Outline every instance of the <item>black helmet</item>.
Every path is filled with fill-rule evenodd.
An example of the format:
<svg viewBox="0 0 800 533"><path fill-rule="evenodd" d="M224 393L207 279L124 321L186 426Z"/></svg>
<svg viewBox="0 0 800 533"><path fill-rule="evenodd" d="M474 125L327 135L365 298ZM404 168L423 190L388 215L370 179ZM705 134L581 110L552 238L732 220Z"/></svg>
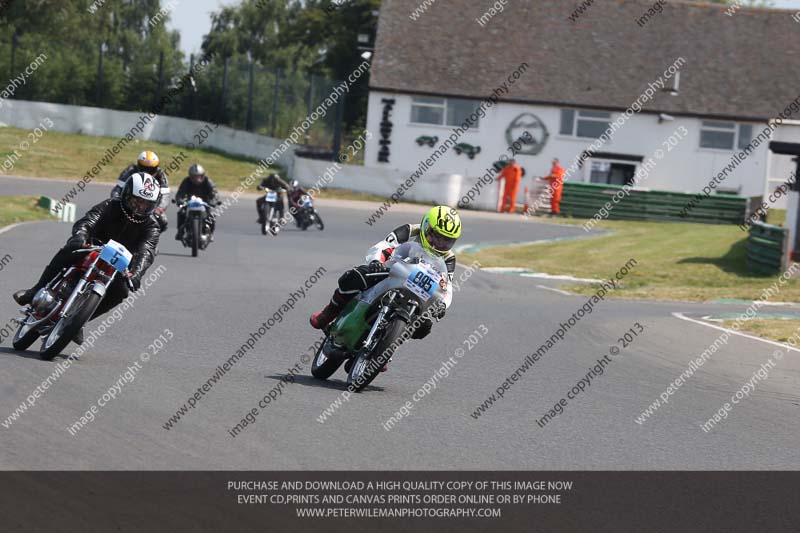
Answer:
<svg viewBox="0 0 800 533"><path fill-rule="evenodd" d="M192 165L191 165L188 172L190 177L199 176L204 176L205 174L205 169L199 164L194 164Z"/></svg>
<svg viewBox="0 0 800 533"><path fill-rule="evenodd" d="M158 202L160 192L158 185L153 177L148 174L142 173L134 173L126 182L120 198L123 211L128 218L133 222L140 223L147 219L153 212Z"/></svg>
<svg viewBox="0 0 800 533"><path fill-rule="evenodd" d="M299 181L295 179L296 180L292 180L290 184L292 189L292 190L296 190L300 188L300 186Z"/></svg>

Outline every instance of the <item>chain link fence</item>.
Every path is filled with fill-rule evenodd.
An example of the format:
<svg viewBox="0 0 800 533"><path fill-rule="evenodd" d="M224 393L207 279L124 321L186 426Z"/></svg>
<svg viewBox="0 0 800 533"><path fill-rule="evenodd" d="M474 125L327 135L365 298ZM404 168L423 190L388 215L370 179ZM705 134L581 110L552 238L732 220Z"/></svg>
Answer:
<svg viewBox="0 0 800 533"><path fill-rule="evenodd" d="M165 65L163 53L148 64L125 65L122 60L101 47L93 53L83 50L80 58L74 56L76 51L43 50L48 59L38 67L37 72L20 83L19 79L27 66L43 53L42 49L0 32L0 93L9 88L7 98L99 107L129 111L149 111L173 88L183 86L182 90L158 111L162 114L215 123L272 137L285 138L314 109L331 94L332 88L340 82L317 75L235 61L217 56L191 57L188 73L184 65ZM343 97L332 110L313 124L302 141L311 151L326 154L337 153L341 145L341 117L347 102Z"/></svg>

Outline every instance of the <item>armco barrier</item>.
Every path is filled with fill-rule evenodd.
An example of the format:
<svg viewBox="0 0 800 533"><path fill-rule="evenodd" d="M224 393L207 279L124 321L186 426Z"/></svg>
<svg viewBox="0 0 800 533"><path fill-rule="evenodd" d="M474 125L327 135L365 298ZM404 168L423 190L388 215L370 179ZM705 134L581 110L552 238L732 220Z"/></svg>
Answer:
<svg viewBox="0 0 800 533"><path fill-rule="evenodd" d="M763 275L771 275L781 271L785 265L788 236L788 229L756 221L750 228L746 244L747 266L752 273Z"/></svg>
<svg viewBox="0 0 800 533"><path fill-rule="evenodd" d="M602 184L565 182L561 204L562 214L583 218L592 218L605 207L607 201L612 207L606 218L617 219L655 221L675 221L726 224L741 224L744 220L747 202L746 198L733 195L713 195L696 200L696 205L687 211L685 216L681 216L689 202L695 199L695 194L643 189L630 189L628 195L623 195L623 186ZM617 203L612 202L617 194Z"/></svg>

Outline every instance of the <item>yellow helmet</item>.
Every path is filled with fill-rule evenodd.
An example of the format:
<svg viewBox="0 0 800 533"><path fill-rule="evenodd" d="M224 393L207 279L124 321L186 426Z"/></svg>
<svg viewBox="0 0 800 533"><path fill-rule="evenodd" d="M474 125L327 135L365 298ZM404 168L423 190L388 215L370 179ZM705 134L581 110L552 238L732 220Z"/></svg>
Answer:
<svg viewBox="0 0 800 533"><path fill-rule="evenodd" d="M432 254L441 256L445 255L450 251L461 234L462 228L461 220L457 210L448 206L441 205L432 208L422 219L420 230L420 241L423 247Z"/></svg>
<svg viewBox="0 0 800 533"><path fill-rule="evenodd" d="M149 170L151 171L157 169L159 165L159 159L155 152L147 150L140 153L137 159L137 164L140 171L146 172Z"/></svg>

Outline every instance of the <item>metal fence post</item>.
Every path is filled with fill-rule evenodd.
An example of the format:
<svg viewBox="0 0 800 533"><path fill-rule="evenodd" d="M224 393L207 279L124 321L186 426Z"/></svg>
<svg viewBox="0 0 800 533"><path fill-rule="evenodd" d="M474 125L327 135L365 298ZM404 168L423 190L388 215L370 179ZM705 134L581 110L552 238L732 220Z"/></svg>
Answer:
<svg viewBox="0 0 800 533"><path fill-rule="evenodd" d="M103 43L99 43L98 48L98 67L96 87L95 105L98 107L102 107L102 90L103 68Z"/></svg>
<svg viewBox="0 0 800 533"><path fill-rule="evenodd" d="M163 87L163 78L164 74L163 67L164 57L164 53L162 50L159 55L158 78L158 83L156 91L155 99L153 107L157 111L158 115L163 113L163 108L159 107L160 100Z"/></svg>
<svg viewBox="0 0 800 533"><path fill-rule="evenodd" d="M254 71L255 67L254 62L251 61L250 65L249 78L248 101L245 129L249 131L253 131L253 105L254 83Z"/></svg>
<svg viewBox="0 0 800 533"><path fill-rule="evenodd" d="M9 76L9 82L15 78L15 61L16 49L18 45L18 33L16 28L12 36L11 43L10 71Z"/></svg>
<svg viewBox="0 0 800 533"><path fill-rule="evenodd" d="M271 132L271 136L275 138L276 132L277 116L277 103L279 91L280 69L276 66L274 76L275 74L275 80L273 89L272 102Z"/></svg>
<svg viewBox="0 0 800 533"><path fill-rule="evenodd" d="M334 125L333 142L333 149L332 147L334 161L338 158L339 153L341 149L342 127L342 122L343 118L346 93L342 94L337 106Z"/></svg>
<svg viewBox="0 0 800 533"><path fill-rule="evenodd" d="M223 72L222 87L220 99L220 112L219 123L226 123L227 119L227 111L226 107L227 103L227 97L229 78L228 80L229 72L229 57L225 57L223 63Z"/></svg>

